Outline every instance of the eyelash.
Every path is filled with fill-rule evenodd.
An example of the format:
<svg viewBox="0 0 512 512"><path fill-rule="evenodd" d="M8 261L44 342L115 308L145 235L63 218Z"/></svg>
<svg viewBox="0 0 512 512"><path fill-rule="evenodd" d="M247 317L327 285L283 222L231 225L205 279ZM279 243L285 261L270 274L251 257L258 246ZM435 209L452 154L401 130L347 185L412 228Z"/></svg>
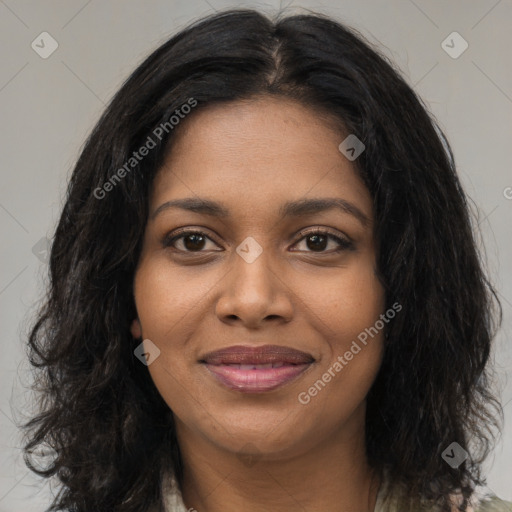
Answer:
<svg viewBox="0 0 512 512"><path fill-rule="evenodd" d="M353 243L349 240L345 238L342 238L324 229L318 228L307 231L305 230L299 232L300 237L294 245L309 236L318 235L325 235L339 244L337 249L329 251L320 251L315 253L318 254L331 254L353 249L354 247ZM188 251L174 248L173 245L176 241L190 235L200 235L214 242L207 234L199 230L187 229L181 229L172 236L166 235L162 241L162 245L166 248L172 248L177 251L188 254L199 254L207 251ZM316 251L306 251L314 254Z"/></svg>

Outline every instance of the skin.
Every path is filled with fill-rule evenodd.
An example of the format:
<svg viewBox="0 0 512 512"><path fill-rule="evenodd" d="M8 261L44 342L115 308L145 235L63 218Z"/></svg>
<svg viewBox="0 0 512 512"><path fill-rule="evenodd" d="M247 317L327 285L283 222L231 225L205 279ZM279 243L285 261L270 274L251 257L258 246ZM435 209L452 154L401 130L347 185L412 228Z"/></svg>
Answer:
<svg viewBox="0 0 512 512"><path fill-rule="evenodd" d="M182 493L185 505L202 512L259 511L357 512L374 510L378 486L365 457L365 398L379 370L383 351L383 336L380 331L306 406L298 402L298 394L308 390L367 327L373 326L385 309L384 291L376 275L372 201L368 190L338 146L346 136L312 109L293 101L264 96L253 100L206 107L183 120L172 148L154 182L150 197L150 214L133 285L138 317L130 327L134 338L150 339L162 352L147 368L160 394L173 412L185 469ZM303 375L272 391L250 394L228 389L211 376L198 359L207 352L239 344L289 346L312 354L316 361ZM356 206L369 220L367 226L348 213L335 209L294 218L282 218L277 209L287 201L310 198L342 198ZM202 197L221 202L229 211L229 217L219 218L175 208L164 209L154 219L150 215L166 201L188 197ZM353 241L353 250L334 251L340 245L330 238L319 248L298 231L317 227ZM161 244L166 235L184 227L201 230L207 237L201 245L186 237L174 241L174 248ZM258 258L249 264L235 250L250 235L264 250Z"/></svg>

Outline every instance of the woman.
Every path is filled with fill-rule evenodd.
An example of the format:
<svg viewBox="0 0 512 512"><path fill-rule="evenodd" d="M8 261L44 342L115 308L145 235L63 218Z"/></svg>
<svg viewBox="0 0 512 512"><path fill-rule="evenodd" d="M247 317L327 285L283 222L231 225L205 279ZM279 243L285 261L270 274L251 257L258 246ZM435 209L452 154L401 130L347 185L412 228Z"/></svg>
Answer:
<svg viewBox="0 0 512 512"><path fill-rule="evenodd" d="M32 467L30 453L43 442L54 448L55 460L41 475L58 477L62 486L51 510L96 511L297 511L512 510L512 505L486 493L480 466L488 453L503 410L490 390L488 362L492 339L500 319L500 304L482 269L471 229L469 212L448 142L420 100L394 69L361 35L322 15L285 16L274 21L252 10L231 10L200 20L167 41L144 61L122 86L93 131L74 169L50 257L51 282L47 302L29 336L30 360L39 370L38 390L45 398L40 414L25 425L27 464Z"/></svg>

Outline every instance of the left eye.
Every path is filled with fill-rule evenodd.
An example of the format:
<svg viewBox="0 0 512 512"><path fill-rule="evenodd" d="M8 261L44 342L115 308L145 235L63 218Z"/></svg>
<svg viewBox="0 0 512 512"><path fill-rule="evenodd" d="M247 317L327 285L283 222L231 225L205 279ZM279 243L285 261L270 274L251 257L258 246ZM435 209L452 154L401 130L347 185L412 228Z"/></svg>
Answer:
<svg viewBox="0 0 512 512"><path fill-rule="evenodd" d="M320 251L314 249L310 252L337 252L353 248L352 242L345 238L342 238L329 232L321 230L314 230L316 231L305 232L301 232L302 237L299 241L305 240L305 244L313 245L313 247L320 248ZM331 251L323 251L325 243L328 243L329 239L335 241L338 247Z"/></svg>
<svg viewBox="0 0 512 512"><path fill-rule="evenodd" d="M302 236L296 244L304 240L309 248L313 247L313 249L305 252L338 252L352 248L353 246L352 242L345 238L342 238L324 230L317 230L313 231L300 233ZM182 231L174 236L164 238L162 243L164 247L171 247L182 252L203 252L205 241L208 240L214 243L212 239L203 232L199 231L188 230ZM334 241L339 246L332 251L324 251L330 240ZM176 241L181 241L183 245L184 249L175 247Z"/></svg>

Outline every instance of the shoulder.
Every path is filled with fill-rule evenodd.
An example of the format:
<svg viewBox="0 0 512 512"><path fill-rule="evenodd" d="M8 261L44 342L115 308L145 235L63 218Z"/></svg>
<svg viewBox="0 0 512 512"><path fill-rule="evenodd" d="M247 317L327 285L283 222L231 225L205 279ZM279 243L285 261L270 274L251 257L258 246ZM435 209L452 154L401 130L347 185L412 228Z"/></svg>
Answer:
<svg viewBox="0 0 512 512"><path fill-rule="evenodd" d="M470 500L470 504L468 507L467 512L512 512L512 502L503 500L499 498L487 487L477 487L474 492ZM454 507L454 512L458 511L458 507Z"/></svg>
<svg viewBox="0 0 512 512"><path fill-rule="evenodd" d="M477 486L471 496L465 512L512 512L512 501L507 501L499 498L490 488L483 486ZM389 480L385 478L379 491L376 505L375 512L403 512L412 506L405 504L410 502L406 498L406 493L404 488L399 485L391 485ZM456 493L451 496L452 508L452 512L459 512L459 506L464 502L460 493ZM438 512L439 508L417 503L412 508L417 512Z"/></svg>
<svg viewBox="0 0 512 512"><path fill-rule="evenodd" d="M187 509L183 501L181 490L179 485L175 477L170 471L164 474L162 481L162 493L164 502L163 505L163 511L168 512L190 512L194 509Z"/></svg>
<svg viewBox="0 0 512 512"><path fill-rule="evenodd" d="M512 512L512 502L503 500L494 495L489 495L477 501L473 506L474 512Z"/></svg>

